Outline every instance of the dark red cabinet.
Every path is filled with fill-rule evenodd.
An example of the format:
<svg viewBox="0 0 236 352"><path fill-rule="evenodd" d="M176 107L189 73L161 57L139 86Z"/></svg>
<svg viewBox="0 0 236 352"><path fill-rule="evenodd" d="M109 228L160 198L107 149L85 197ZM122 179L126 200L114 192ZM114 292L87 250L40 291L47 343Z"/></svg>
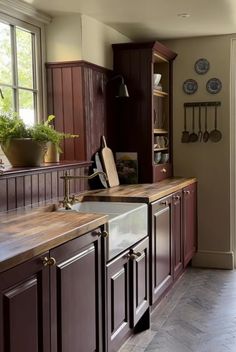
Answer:
<svg viewBox="0 0 236 352"><path fill-rule="evenodd" d="M173 282L172 254L172 242L171 219L171 206L172 200L171 196L169 196L151 204L151 264L151 303L154 304L161 296Z"/></svg>
<svg viewBox="0 0 236 352"><path fill-rule="evenodd" d="M149 306L149 240L147 236L146 238L130 249L126 251L116 258L107 264L107 346L108 352L114 352L118 350L127 337L131 334L131 330L138 322L147 310Z"/></svg>
<svg viewBox="0 0 236 352"><path fill-rule="evenodd" d="M55 248L41 256L0 274L0 352L96 352L103 352L102 307L102 280L101 275L102 267L101 244L101 230L97 229ZM105 271L104 265L103 276Z"/></svg>
<svg viewBox="0 0 236 352"><path fill-rule="evenodd" d="M102 346L102 340L101 325L102 321L101 312L101 235L100 229L92 232L68 242L50 251L50 255L56 260L56 265L51 268L51 320L52 331L51 335L52 341L52 352L75 352L73 351L86 352L103 351Z"/></svg>
<svg viewBox="0 0 236 352"><path fill-rule="evenodd" d="M49 279L49 272L48 268L44 267L41 259L45 256L40 256L0 274L0 352L50 352L50 333Z"/></svg>
<svg viewBox="0 0 236 352"><path fill-rule="evenodd" d="M172 223L173 245L173 251L172 249L173 258L172 263L173 261L173 271L174 279L176 279L180 274L183 270L184 265L183 254L183 241L182 220L182 191L177 191L179 192L175 192L172 196Z"/></svg>
<svg viewBox="0 0 236 352"><path fill-rule="evenodd" d="M183 189L183 226L184 248L184 266L186 267L192 258L197 249L197 185L198 184L194 183L184 188Z"/></svg>

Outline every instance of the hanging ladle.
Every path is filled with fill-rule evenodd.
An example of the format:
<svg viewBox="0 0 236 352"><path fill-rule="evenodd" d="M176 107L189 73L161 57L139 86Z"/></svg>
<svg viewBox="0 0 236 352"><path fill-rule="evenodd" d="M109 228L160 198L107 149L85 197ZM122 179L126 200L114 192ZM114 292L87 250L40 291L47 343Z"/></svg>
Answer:
<svg viewBox="0 0 236 352"><path fill-rule="evenodd" d="M183 130L182 135L181 142L184 143L188 143L189 141L189 131L187 131L186 113L186 106L184 106L184 132Z"/></svg>
<svg viewBox="0 0 236 352"><path fill-rule="evenodd" d="M193 105L192 116L192 132L189 136L189 142L196 142L198 140L198 136L195 132L195 114L194 107Z"/></svg>
<svg viewBox="0 0 236 352"><path fill-rule="evenodd" d="M201 127L201 105L199 105L199 124L198 139L200 143L202 140L203 133Z"/></svg>
<svg viewBox="0 0 236 352"><path fill-rule="evenodd" d="M215 143L220 141L222 137L222 133L218 130L217 129L217 105L215 105L215 126L214 130L211 131L209 137L212 142L216 142Z"/></svg>
<svg viewBox="0 0 236 352"><path fill-rule="evenodd" d="M203 142L207 143L206 142L208 141L209 137L209 133L207 129L207 104L205 107L205 130L203 134Z"/></svg>

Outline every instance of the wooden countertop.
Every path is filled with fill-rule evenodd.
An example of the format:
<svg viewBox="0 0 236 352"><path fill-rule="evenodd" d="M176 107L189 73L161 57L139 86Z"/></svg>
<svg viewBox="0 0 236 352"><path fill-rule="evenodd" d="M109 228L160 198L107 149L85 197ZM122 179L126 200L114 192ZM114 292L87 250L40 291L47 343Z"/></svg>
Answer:
<svg viewBox="0 0 236 352"><path fill-rule="evenodd" d="M196 178L173 177L162 181L157 183L149 184L142 184L122 185L106 189L87 192L82 199L86 200L110 201L131 202L141 202L150 203L179 190L184 187L196 182Z"/></svg>
<svg viewBox="0 0 236 352"><path fill-rule="evenodd" d="M72 239L84 234L106 223L109 218L105 215L88 213L88 214L66 211L54 211L56 206L52 205L33 209L21 209L5 213L0 213L0 272L4 271L16 265L28 260ZM129 202L139 202L150 203L179 190L197 181L195 178L185 178L175 177L153 184L145 184L123 185L107 189L89 191L78 196L83 200L114 201Z"/></svg>
<svg viewBox="0 0 236 352"><path fill-rule="evenodd" d="M62 211L54 212L49 209L48 211L34 211L28 212L5 213L0 216L0 272L4 271L14 266L30 259L37 255L39 255L59 245L88 232L106 223L108 218L106 215L96 214L86 214Z"/></svg>

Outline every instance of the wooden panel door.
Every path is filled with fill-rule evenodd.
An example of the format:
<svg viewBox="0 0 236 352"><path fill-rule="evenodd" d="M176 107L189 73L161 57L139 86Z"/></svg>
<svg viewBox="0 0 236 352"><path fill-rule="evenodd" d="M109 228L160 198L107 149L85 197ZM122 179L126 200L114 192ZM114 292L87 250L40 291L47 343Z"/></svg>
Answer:
<svg viewBox="0 0 236 352"><path fill-rule="evenodd" d="M166 197L159 201L152 203L152 223L151 246L152 264L151 268L152 272L152 281L151 288L152 286L151 303L153 304L158 300L168 287L172 284L173 280L172 270L171 255L172 246L171 221L171 197Z"/></svg>
<svg viewBox="0 0 236 352"><path fill-rule="evenodd" d="M174 279L176 279L180 274L183 270L183 246L182 225L182 191L178 191L180 192L175 192L172 196L172 226L173 248L172 252L173 256L173 264L174 270L173 268Z"/></svg>
<svg viewBox="0 0 236 352"><path fill-rule="evenodd" d="M114 352L118 350L122 343L126 338L130 330L129 302L129 261L128 256L129 252L127 251L120 256L115 259L107 265L107 332L107 336L108 352Z"/></svg>
<svg viewBox="0 0 236 352"><path fill-rule="evenodd" d="M196 183L195 183L183 189L183 222L184 244L184 266L186 267L189 262L192 258L197 249L197 187Z"/></svg>
<svg viewBox="0 0 236 352"><path fill-rule="evenodd" d="M57 265L51 268L51 296L52 324L52 351L55 352L86 352L103 351L102 342L101 319L101 264L100 231L97 230L73 240L54 249L49 254L56 259Z"/></svg>
<svg viewBox="0 0 236 352"><path fill-rule="evenodd" d="M131 286L130 302L131 310L131 327L133 328L149 307L149 238L147 237L134 247L133 247L131 251L131 255L133 259L130 258L131 282L130 280Z"/></svg>
<svg viewBox="0 0 236 352"><path fill-rule="evenodd" d="M50 352L50 333L49 304L49 268L43 266L42 261L43 255L33 259L14 268L0 274L0 352Z"/></svg>

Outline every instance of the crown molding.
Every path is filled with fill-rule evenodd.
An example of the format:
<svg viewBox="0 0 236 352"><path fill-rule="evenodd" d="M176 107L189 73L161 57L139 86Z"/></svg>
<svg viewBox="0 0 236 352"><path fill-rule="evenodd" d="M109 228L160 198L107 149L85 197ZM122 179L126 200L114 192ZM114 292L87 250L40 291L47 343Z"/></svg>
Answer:
<svg viewBox="0 0 236 352"><path fill-rule="evenodd" d="M19 0L0 0L0 4L1 8L0 12L3 12L9 15L10 15L14 12L17 12L23 15L29 16L30 17L38 21L39 22L46 24L50 23L52 19L50 16L43 13L38 10L29 4Z"/></svg>

